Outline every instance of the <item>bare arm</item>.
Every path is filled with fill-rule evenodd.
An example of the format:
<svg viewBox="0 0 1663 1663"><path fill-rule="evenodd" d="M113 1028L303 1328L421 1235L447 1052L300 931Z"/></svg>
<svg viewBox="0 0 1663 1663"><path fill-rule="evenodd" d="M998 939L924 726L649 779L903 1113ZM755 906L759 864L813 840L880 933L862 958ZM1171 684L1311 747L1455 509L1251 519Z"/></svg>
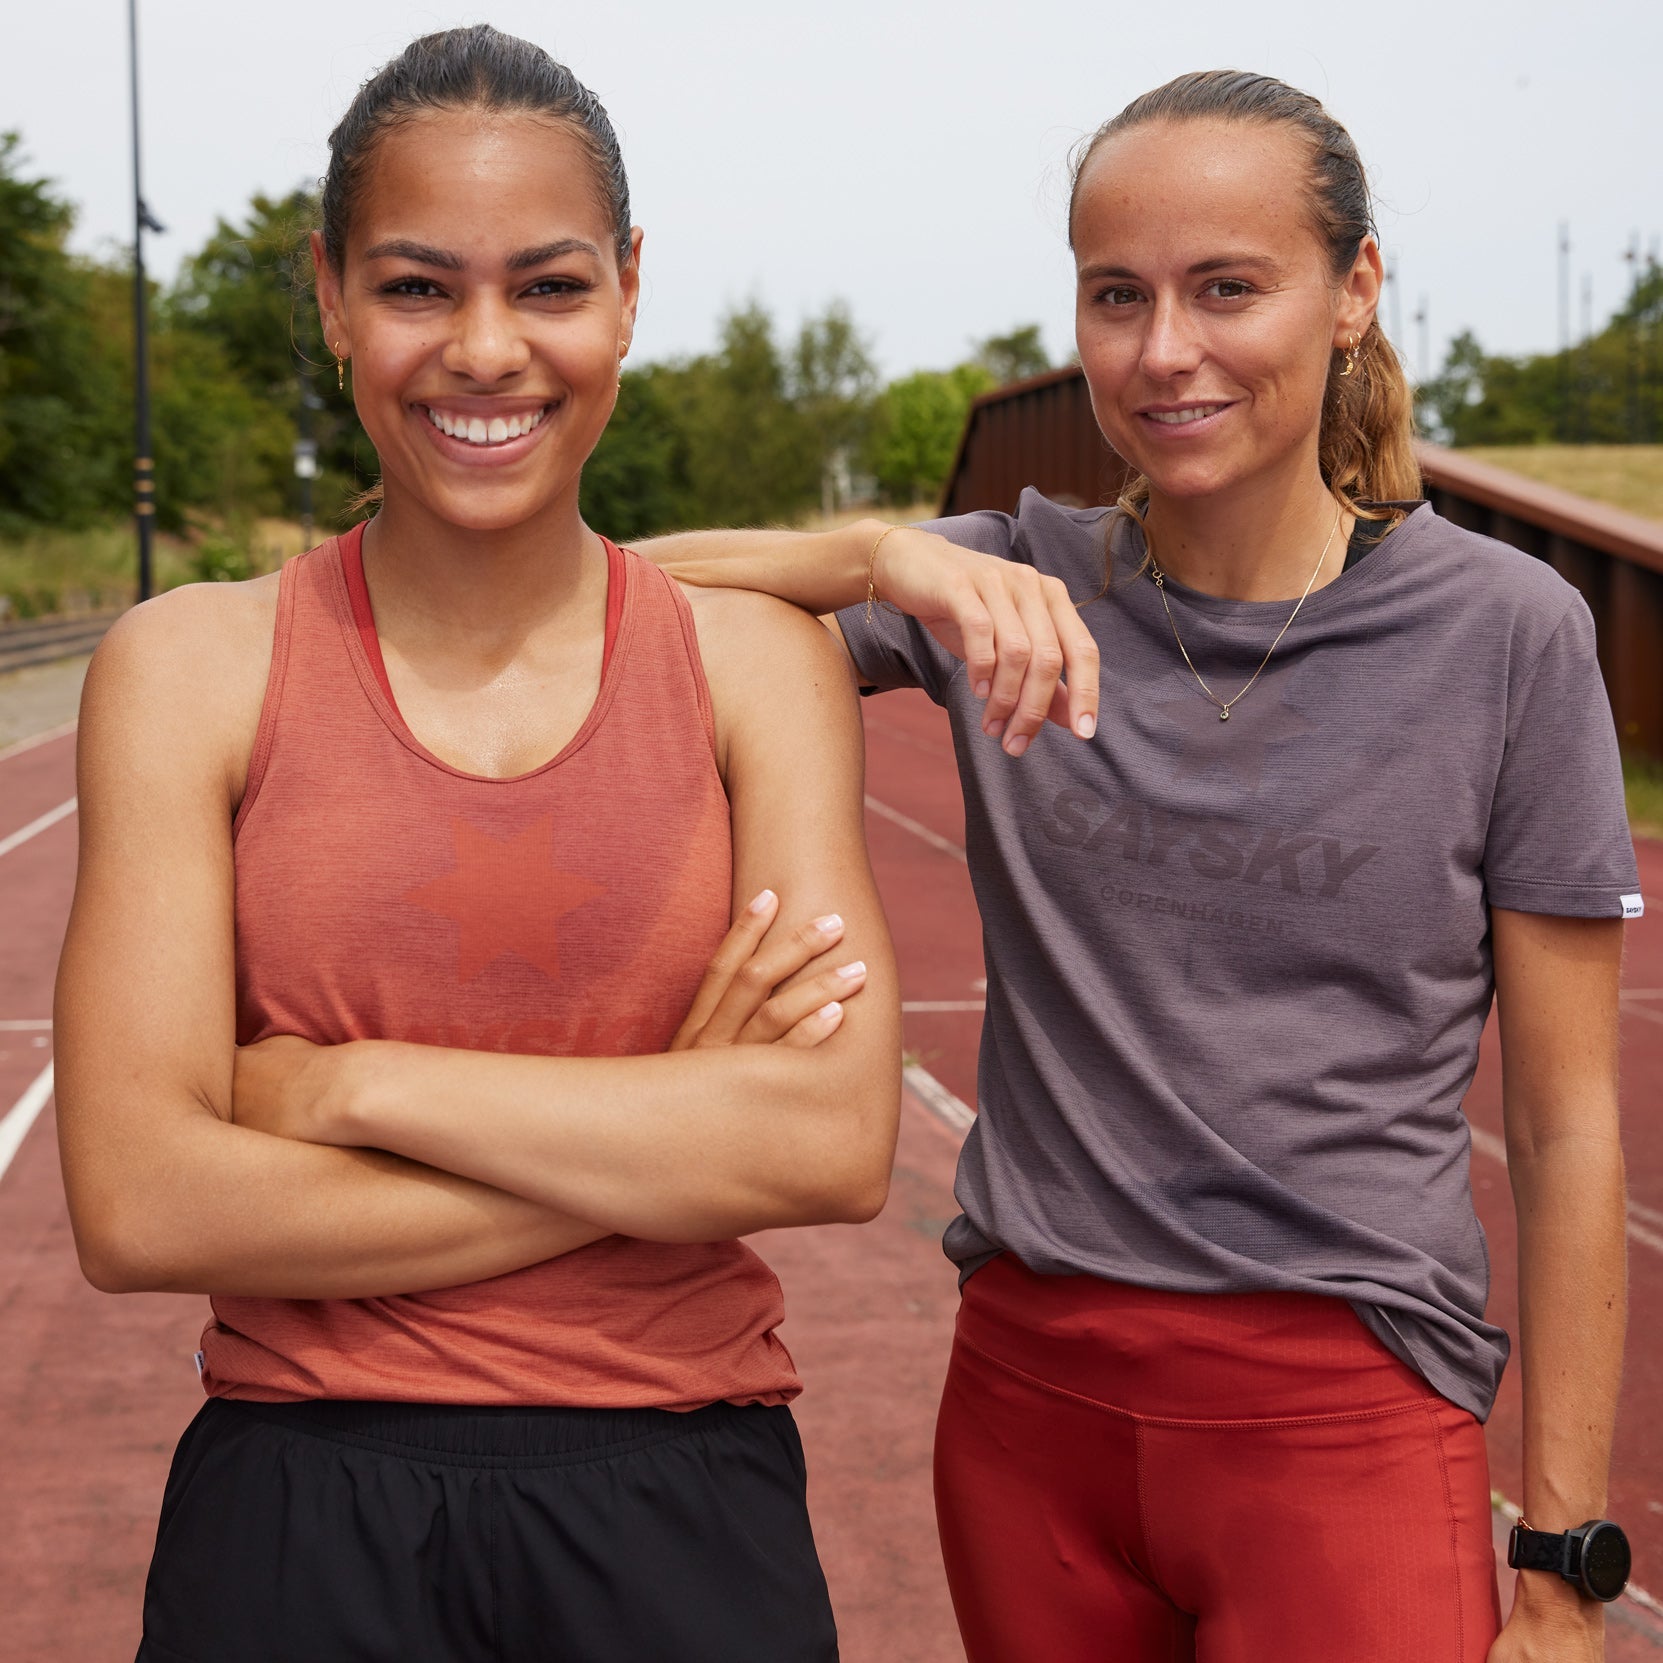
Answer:
<svg viewBox="0 0 1663 1663"><path fill-rule="evenodd" d="M734 529L678 533L631 544L634 549L664 567L682 583L705 588L742 588L772 595L822 617L865 600L868 556L877 540L888 528L884 521L867 518L827 532Z"/></svg>
<svg viewBox="0 0 1663 1663"><path fill-rule="evenodd" d="M1524 1438L1524 1516L1533 1529L1557 1532L1603 1516L1626 1321L1625 1203L1617 1086L1617 1000L1622 923L1563 918L1499 910L1492 917L1503 1065L1506 1142L1518 1221ZM1556 1576L1521 1573L1513 1615L1491 1658L1598 1658L1603 1610Z"/></svg>
<svg viewBox="0 0 1663 1663"><path fill-rule="evenodd" d="M803 960L791 937L797 921L838 913L842 923L787 988L807 985L815 1005L844 985L853 993L833 1031L809 1044L695 1046L656 1056L596 1059L518 1056L391 1044L340 1045L313 1054L322 1084L297 1135L388 1149L597 1221L620 1233L656 1240L710 1240L773 1226L865 1219L878 1210L886 1193L899 1107L899 1003L894 961L863 845L861 732L847 671L830 639L804 616L754 594L698 596L696 611L732 816L735 895L742 901L767 886L778 893L778 920L755 964L765 967L770 943ZM864 967L840 982L839 967Z"/></svg>
<svg viewBox="0 0 1663 1663"><path fill-rule="evenodd" d="M80 870L56 994L57 1096L61 1154L73 1228L85 1275L104 1291L164 1290L309 1297L382 1295L479 1280L552 1257L610 1233L483 1185L381 1153L304 1145L229 1123L235 1037L232 812L240 793L269 659L275 597L269 582L181 591L137 610L118 624L94 658L83 698L79 756Z"/></svg>
<svg viewBox="0 0 1663 1663"><path fill-rule="evenodd" d="M834 612L867 601L869 577L876 595L922 622L944 647L965 662L972 687L985 702L982 730L1018 756L1048 719L1087 739L1095 732L1099 698L1099 660L1095 643L1062 583L1023 564L969 551L931 533L864 519L844 528L819 533L743 530L699 531L656 538L635 546L687 585L749 589L776 596L817 615L842 642Z"/></svg>

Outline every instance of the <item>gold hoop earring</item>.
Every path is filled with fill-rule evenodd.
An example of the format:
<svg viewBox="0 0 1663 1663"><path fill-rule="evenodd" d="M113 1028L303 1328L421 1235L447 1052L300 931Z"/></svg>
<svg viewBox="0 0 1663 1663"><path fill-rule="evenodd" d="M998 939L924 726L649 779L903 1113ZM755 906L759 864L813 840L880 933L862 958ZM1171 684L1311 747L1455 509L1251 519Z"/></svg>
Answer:
<svg viewBox="0 0 1663 1663"><path fill-rule="evenodd" d="M344 360L339 350L339 343L337 342L332 349L336 360L338 385L338 391L344 392Z"/></svg>
<svg viewBox="0 0 1663 1663"><path fill-rule="evenodd" d="M1341 378L1350 378L1357 368L1360 338L1359 334L1353 333L1346 349L1345 363L1340 372Z"/></svg>

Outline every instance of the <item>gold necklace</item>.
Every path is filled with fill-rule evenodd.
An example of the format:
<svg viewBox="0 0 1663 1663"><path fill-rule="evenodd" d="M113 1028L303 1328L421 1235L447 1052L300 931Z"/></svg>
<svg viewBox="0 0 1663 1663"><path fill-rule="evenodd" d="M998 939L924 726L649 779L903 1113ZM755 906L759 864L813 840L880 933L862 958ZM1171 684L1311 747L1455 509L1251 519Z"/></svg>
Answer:
<svg viewBox="0 0 1663 1663"><path fill-rule="evenodd" d="M1213 691L1196 668L1181 639L1165 593L1165 575L1151 554L1150 571L1160 596L1175 640L1186 663L1208 700L1220 710L1220 722L1228 722L1232 707L1242 700L1258 679L1280 641L1289 629L1310 592L1323 565L1343 517L1343 505L1339 511L1311 576L1287 621L1278 633L1257 669L1236 695L1228 701L1221 700Z"/></svg>

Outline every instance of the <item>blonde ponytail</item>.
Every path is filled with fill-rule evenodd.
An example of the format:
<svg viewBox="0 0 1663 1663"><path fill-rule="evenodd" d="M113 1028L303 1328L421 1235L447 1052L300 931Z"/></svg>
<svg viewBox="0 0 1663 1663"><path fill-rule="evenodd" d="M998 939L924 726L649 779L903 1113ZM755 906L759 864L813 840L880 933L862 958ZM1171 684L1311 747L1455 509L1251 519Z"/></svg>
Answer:
<svg viewBox="0 0 1663 1663"><path fill-rule="evenodd" d="M1353 373L1344 375L1345 353L1337 351L1330 369L1324 402L1319 443L1319 463L1325 483L1346 506L1366 518L1380 517L1359 509L1360 503L1414 500L1421 495L1421 479L1412 444L1413 422L1412 396L1397 354L1375 319L1358 345Z"/></svg>

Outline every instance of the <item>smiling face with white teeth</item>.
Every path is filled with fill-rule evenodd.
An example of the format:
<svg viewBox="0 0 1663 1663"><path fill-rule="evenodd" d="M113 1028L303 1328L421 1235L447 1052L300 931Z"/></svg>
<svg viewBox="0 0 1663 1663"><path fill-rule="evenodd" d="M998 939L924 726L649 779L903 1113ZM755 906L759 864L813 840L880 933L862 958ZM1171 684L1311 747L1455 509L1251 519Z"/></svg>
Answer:
<svg viewBox="0 0 1663 1663"><path fill-rule="evenodd" d="M1071 227L1077 268L1077 341L1097 420L1116 451L1149 479L1153 512L1170 502L1244 492L1256 498L1319 476L1317 458L1324 394L1335 350L1369 325L1379 273L1364 270L1361 281L1335 284L1309 209L1309 150L1300 136L1285 126L1192 119L1152 122L1112 136L1096 147L1080 176Z"/></svg>
<svg viewBox="0 0 1663 1663"><path fill-rule="evenodd" d="M638 289L639 231L622 266L590 154L570 125L521 114L443 109L400 123L379 138L364 191L350 222L342 271L331 269L320 238L313 241L326 339L352 359L354 404L380 459L386 499L383 515L424 513L453 526L486 533L536 523L553 529L576 525L579 474L614 409L620 363L632 334Z"/></svg>

